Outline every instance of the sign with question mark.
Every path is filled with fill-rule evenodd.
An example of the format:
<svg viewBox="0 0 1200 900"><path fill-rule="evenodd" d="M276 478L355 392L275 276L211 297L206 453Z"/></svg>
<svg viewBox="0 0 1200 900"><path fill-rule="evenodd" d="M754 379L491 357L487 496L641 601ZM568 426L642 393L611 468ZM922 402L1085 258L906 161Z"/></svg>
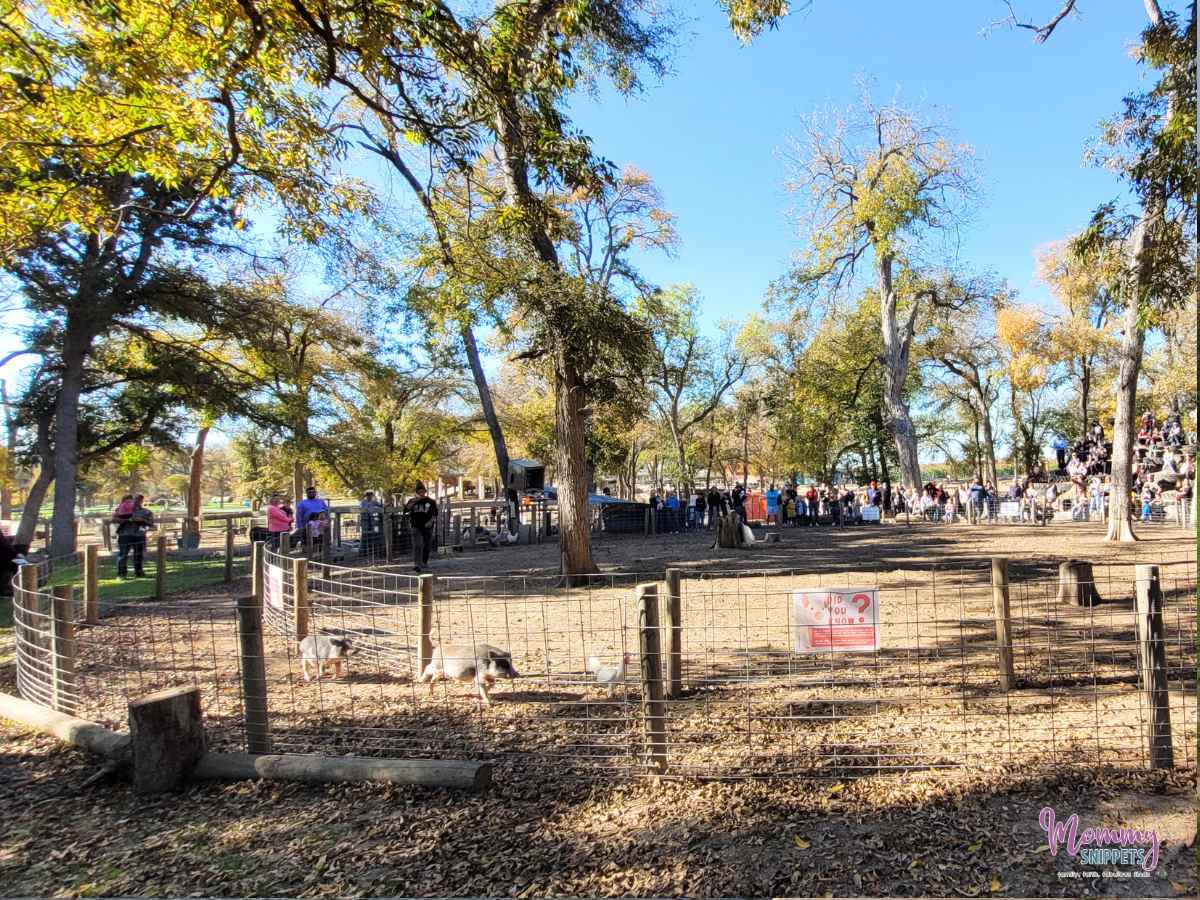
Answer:
<svg viewBox="0 0 1200 900"><path fill-rule="evenodd" d="M791 612L791 622L794 651L798 653L835 652L872 652L878 650L880 645L879 610L879 591L873 587L807 589L794 591Z"/></svg>

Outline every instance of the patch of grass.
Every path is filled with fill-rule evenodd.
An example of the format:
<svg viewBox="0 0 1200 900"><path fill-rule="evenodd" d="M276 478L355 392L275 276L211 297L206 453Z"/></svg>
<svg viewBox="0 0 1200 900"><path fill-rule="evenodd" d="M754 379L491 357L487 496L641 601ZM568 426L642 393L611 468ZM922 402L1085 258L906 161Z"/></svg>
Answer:
<svg viewBox="0 0 1200 900"><path fill-rule="evenodd" d="M122 580L117 575L115 558L108 557L101 560L99 567L99 590L101 603L139 602L153 599L156 581L155 561L149 556L145 563L145 577ZM166 566L165 591L167 595L224 583L224 559L206 559L168 560ZM48 586L67 584L81 586L82 574L76 567L54 572ZM235 558L233 574L235 578L245 574L248 560ZM132 563L129 570L132 576Z"/></svg>

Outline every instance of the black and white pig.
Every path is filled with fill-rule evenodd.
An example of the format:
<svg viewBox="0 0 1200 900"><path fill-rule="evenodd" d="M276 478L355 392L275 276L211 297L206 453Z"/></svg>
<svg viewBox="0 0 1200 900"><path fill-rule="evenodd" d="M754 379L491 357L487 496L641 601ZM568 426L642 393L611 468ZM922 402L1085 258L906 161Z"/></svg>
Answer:
<svg viewBox="0 0 1200 900"><path fill-rule="evenodd" d="M419 681L429 683L431 697L434 690L434 683L439 680L475 681L482 705L490 706L490 699L486 689L500 679L512 679L519 676L512 663L512 657L510 652L485 644L469 645L450 645L434 648L430 661L420 676Z"/></svg>
<svg viewBox="0 0 1200 900"><path fill-rule="evenodd" d="M347 658L353 651L351 640L344 638L334 638L323 635L309 635L299 642L299 649L301 658L304 681L310 681L309 665L314 664L316 668L316 677L318 681L322 679L327 663L332 665L335 677L341 677L343 673L343 664L348 662Z"/></svg>

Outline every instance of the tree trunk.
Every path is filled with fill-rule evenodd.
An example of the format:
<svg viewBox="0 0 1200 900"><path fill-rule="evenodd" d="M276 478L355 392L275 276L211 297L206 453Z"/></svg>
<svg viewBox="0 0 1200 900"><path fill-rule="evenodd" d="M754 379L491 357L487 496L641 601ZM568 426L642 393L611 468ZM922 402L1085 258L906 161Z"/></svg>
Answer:
<svg viewBox="0 0 1200 900"><path fill-rule="evenodd" d="M983 475L982 467L983 453L981 441L981 423L978 415L973 415L974 443L974 458L973 465L975 478L982 483Z"/></svg>
<svg viewBox="0 0 1200 900"><path fill-rule="evenodd" d="M9 405L5 381L0 379L0 403L3 407L6 427L6 436L4 468L0 475L0 519L9 520L12 516L12 490L15 470L16 430L13 416Z"/></svg>
<svg viewBox="0 0 1200 900"><path fill-rule="evenodd" d="M187 520L184 526L185 533L198 534L200 530L200 519L202 507L202 482L205 446L210 427L206 425L198 429L194 445L190 455L189 478L187 496Z"/></svg>
<svg viewBox="0 0 1200 900"><path fill-rule="evenodd" d="M558 507L560 526L560 545L564 573L572 584L582 580L575 577L598 572L591 555L589 510L587 501L585 428L581 411L584 405L583 388L573 363L567 356L566 348L556 350L555 369L555 435L561 481L558 492Z"/></svg>
<svg viewBox="0 0 1200 900"><path fill-rule="evenodd" d="M508 484L509 456L504 435L495 410L490 389L482 363L472 328L465 325L461 331L462 338L483 413L493 445L498 471L503 484Z"/></svg>
<svg viewBox="0 0 1200 900"><path fill-rule="evenodd" d="M1089 427L1089 414L1091 379L1091 367L1081 358L1080 408L1081 418L1081 434L1087 434Z"/></svg>
<svg viewBox="0 0 1200 900"><path fill-rule="evenodd" d="M999 484L998 469L993 428L989 410L981 411L979 422L982 430L982 451L987 467L988 478L994 486Z"/></svg>
<svg viewBox="0 0 1200 900"><path fill-rule="evenodd" d="M743 465L743 479L742 486L744 490L748 490L748 438L749 422L748 419L743 432L743 453L742 457Z"/></svg>
<svg viewBox="0 0 1200 900"><path fill-rule="evenodd" d="M298 460L294 460L292 470L292 483L293 503L298 504L304 497L304 468L302 463Z"/></svg>
<svg viewBox="0 0 1200 900"><path fill-rule="evenodd" d="M892 283L892 260L885 256L878 261L881 302L881 323L884 347L883 359L884 397L888 415L888 424L897 448L903 484L907 487L919 488L922 484L916 435L904 394L908 368L912 321L905 328L903 334L897 319L897 300Z"/></svg>
<svg viewBox="0 0 1200 900"><path fill-rule="evenodd" d="M79 456L79 403L82 392L85 360L91 347L92 336L69 316L62 352L62 374L60 391L55 408L53 457L54 461L54 504L51 523L51 556L58 557L73 553L76 548L75 512Z"/></svg>
<svg viewBox="0 0 1200 900"><path fill-rule="evenodd" d="M1132 482L1133 448L1135 433L1136 394L1144 343L1144 331L1138 327L1138 304L1134 298L1127 303L1120 354L1119 371L1116 384L1117 402L1113 436L1112 469L1112 483L1109 502L1109 526L1106 539L1110 541L1130 542L1136 540L1131 524L1132 512L1130 497Z"/></svg>
<svg viewBox="0 0 1200 900"><path fill-rule="evenodd" d="M890 484L890 471L888 467L887 455L887 451L882 439L879 444L879 452L880 468L884 484ZM881 407L877 407L875 411L875 419L876 425L880 434L884 433L883 412Z"/></svg>
<svg viewBox="0 0 1200 900"><path fill-rule="evenodd" d="M17 544L30 545L34 537L42 505L49 487L54 478L54 470L47 464L49 460L44 458L37 476L30 486L23 505L21 518L13 540Z"/></svg>

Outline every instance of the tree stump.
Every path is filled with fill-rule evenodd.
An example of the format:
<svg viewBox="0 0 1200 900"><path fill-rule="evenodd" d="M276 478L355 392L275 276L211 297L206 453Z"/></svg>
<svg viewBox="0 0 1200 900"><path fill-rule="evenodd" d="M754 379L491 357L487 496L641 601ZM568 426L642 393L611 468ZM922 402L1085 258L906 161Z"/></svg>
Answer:
<svg viewBox="0 0 1200 900"><path fill-rule="evenodd" d="M1100 603L1102 599L1095 585L1091 563L1081 560L1068 560L1061 563L1059 569L1059 589L1058 602L1080 606L1092 606Z"/></svg>
<svg viewBox="0 0 1200 900"><path fill-rule="evenodd" d="M745 546L741 528L741 519L736 513L731 512L719 518L717 533L717 543L720 548L736 549Z"/></svg>
<svg viewBox="0 0 1200 900"><path fill-rule="evenodd" d="M156 692L131 702L128 707L134 791L144 794L161 793L179 788L205 752L205 734L202 726L199 689L194 687L176 687Z"/></svg>

